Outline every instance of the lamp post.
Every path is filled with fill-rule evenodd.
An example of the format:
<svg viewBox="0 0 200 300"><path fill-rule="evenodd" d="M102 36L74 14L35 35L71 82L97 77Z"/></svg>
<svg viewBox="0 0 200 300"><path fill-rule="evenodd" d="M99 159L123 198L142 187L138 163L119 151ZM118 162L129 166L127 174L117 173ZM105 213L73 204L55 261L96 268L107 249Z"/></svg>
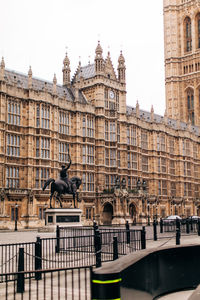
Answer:
<svg viewBox="0 0 200 300"><path fill-rule="evenodd" d="M15 229L13 230L17 231L18 230L17 226L18 214L18 206L20 205L15 204Z"/></svg>

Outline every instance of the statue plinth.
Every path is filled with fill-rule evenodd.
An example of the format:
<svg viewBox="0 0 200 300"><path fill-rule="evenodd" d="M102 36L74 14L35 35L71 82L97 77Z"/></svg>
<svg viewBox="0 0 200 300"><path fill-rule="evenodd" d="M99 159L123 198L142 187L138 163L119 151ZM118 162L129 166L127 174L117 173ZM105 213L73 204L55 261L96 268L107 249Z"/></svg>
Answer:
<svg viewBox="0 0 200 300"><path fill-rule="evenodd" d="M66 227L71 227L82 226L81 219L82 210L81 210L77 208L48 208L45 212L45 223L46 228L49 228L49 231L55 231L57 226Z"/></svg>

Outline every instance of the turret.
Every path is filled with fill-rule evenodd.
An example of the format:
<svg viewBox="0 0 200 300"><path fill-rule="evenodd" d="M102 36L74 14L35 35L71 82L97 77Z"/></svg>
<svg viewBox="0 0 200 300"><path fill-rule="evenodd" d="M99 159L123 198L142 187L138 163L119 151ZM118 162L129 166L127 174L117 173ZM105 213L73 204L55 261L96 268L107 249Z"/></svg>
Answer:
<svg viewBox="0 0 200 300"><path fill-rule="evenodd" d="M32 70L30 65L28 73L28 88L31 89L32 87Z"/></svg>
<svg viewBox="0 0 200 300"><path fill-rule="evenodd" d="M103 51L101 45L100 46L100 41L98 41L98 44L95 51L96 54L95 59L95 68L96 74L102 73L104 70L104 60L102 55Z"/></svg>
<svg viewBox="0 0 200 300"><path fill-rule="evenodd" d="M63 74L63 85L65 86L69 86L70 84L70 74L71 70L70 67L70 63L69 59L67 55L67 52L63 62L63 70L62 68Z"/></svg>
<svg viewBox="0 0 200 300"><path fill-rule="evenodd" d="M0 68L0 80L4 80L5 65L5 64L3 56L1 61Z"/></svg>
<svg viewBox="0 0 200 300"><path fill-rule="evenodd" d="M124 57L122 53L122 51L121 51L118 61L118 79L121 83L125 83L126 81L126 72L125 61Z"/></svg>

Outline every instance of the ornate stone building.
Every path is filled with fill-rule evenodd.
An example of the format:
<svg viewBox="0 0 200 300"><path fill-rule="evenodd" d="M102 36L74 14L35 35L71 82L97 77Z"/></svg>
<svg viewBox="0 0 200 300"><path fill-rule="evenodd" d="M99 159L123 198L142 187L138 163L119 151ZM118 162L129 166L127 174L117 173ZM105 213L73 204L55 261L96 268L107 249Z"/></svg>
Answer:
<svg viewBox="0 0 200 300"><path fill-rule="evenodd" d="M135 108L126 105L126 73L125 60L122 53L119 54L117 75L113 67L109 52L105 59L99 42L95 52L94 63L83 66L79 65L72 80L70 72L70 61L67 54L63 62L63 85L58 85L55 75L52 82L47 82L33 77L31 67L26 75L7 70L3 58L0 65L0 224L0 228L13 228L16 212L18 216L18 226L25 227L39 227L44 225L44 213L49 203L50 190L41 191L46 178L57 178L62 164L67 164L70 152L72 164L69 170L69 177L78 176L82 178L82 183L79 194L81 201L79 205L83 212L82 221L86 224L91 224L94 219L103 224L111 223L115 224L129 222L146 222L172 214L178 214L184 216L200 214L199 207L199 172L200 160L199 127L176 120L154 114L153 106L150 112L140 110L138 102ZM63 199L65 208L71 206L71 197L65 195Z"/></svg>
<svg viewBox="0 0 200 300"><path fill-rule="evenodd" d="M165 48L165 56L166 100L167 113L168 117L175 119L180 119L185 122L189 122L198 126L200 125L200 0L164 0L164 26Z"/></svg>

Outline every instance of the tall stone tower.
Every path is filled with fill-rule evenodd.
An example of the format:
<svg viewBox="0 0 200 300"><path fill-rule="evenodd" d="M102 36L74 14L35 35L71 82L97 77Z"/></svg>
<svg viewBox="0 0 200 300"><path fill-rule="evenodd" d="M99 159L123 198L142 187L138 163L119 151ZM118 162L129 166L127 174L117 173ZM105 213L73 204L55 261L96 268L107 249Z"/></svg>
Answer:
<svg viewBox="0 0 200 300"><path fill-rule="evenodd" d="M190 122L194 125L200 125L200 0L163 0L164 6L164 32L165 54L165 74L166 96L166 105L168 117L186 122Z"/></svg>

